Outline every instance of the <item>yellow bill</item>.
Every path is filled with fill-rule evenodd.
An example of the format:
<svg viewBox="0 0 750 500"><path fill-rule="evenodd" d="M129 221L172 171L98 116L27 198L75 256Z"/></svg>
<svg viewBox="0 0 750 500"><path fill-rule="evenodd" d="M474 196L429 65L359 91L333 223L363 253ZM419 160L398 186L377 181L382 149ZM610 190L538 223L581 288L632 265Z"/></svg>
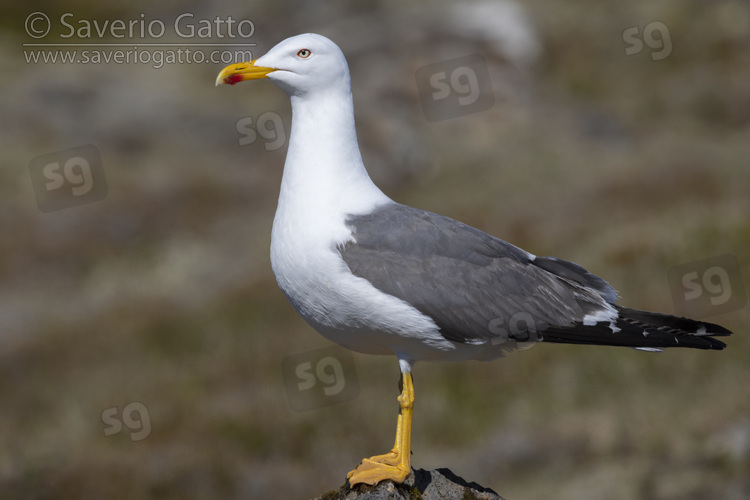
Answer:
<svg viewBox="0 0 750 500"><path fill-rule="evenodd" d="M266 78L269 73L276 70L273 68L254 66L257 59L249 62L245 62L229 65L220 72L216 80L216 86L224 84L233 85L242 81Z"/></svg>

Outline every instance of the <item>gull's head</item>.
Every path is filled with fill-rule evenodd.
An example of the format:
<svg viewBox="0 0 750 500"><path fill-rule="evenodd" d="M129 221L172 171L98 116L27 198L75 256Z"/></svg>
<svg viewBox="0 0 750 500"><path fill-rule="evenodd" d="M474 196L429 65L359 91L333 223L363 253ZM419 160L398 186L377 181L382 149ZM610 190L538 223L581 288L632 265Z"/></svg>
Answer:
<svg viewBox="0 0 750 500"><path fill-rule="evenodd" d="M228 66L221 71L216 80L216 85L226 84L233 85L243 81L267 78L276 84L291 96L307 94L319 90L329 90L338 86L350 91L350 80L348 68L345 58L339 47L326 37L315 34L302 34L284 40L275 46L265 55L252 61Z"/></svg>

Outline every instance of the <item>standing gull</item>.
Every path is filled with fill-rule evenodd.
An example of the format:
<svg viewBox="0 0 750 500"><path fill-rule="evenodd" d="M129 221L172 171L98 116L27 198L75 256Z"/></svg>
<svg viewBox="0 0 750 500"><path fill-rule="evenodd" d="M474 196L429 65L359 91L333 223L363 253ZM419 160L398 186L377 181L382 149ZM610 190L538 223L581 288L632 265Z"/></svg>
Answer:
<svg viewBox="0 0 750 500"><path fill-rule="evenodd" d="M233 84L247 80L268 78L290 96L293 114L292 128L272 233L271 262L278 284L295 309L316 330L330 340L360 353L397 355L401 373L401 389L395 446L389 453L368 458L347 476L351 485L359 483L374 484L384 480L403 482L411 471L411 427L414 392L411 370L416 361L492 360L517 345L541 342L626 346L647 350L678 347L722 350L726 345L712 337L732 334L725 328L701 321L616 306L617 294L607 282L573 263L551 257L540 257L453 219L396 203L375 186L365 169L356 138L350 76L346 59L337 45L321 35L303 34L284 40L259 59L226 67L217 77L216 84Z"/></svg>

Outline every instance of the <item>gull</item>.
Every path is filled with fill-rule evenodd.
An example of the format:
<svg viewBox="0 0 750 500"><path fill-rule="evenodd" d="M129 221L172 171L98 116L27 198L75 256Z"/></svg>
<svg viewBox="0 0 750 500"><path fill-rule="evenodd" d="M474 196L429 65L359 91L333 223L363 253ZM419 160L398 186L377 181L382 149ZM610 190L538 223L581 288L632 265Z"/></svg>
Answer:
<svg viewBox="0 0 750 500"><path fill-rule="evenodd" d="M375 185L366 171L357 142L350 75L345 56L334 42L318 34L303 34L283 40L261 58L225 67L217 77L216 85L268 78L290 97L293 115L292 126L272 233L271 264L278 285L296 311L324 337L353 351L369 354L388 354L397 356L401 375L396 437L392 451L365 459L346 476L351 486L360 483L373 485L385 480L402 483L411 472L411 435L414 395L412 368L417 361L492 360L505 352L542 342L619 346L655 351L669 346L721 350L726 345L713 337L732 334L719 325L670 315L636 310L617 305L617 293L607 282L574 263L552 257L540 257L456 220L394 202Z"/></svg>

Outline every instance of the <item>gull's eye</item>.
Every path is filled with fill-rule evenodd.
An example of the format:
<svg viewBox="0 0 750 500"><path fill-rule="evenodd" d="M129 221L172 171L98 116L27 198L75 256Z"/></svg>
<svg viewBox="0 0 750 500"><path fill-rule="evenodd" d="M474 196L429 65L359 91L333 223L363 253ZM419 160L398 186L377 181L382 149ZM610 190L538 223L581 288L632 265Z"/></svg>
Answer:
<svg viewBox="0 0 750 500"><path fill-rule="evenodd" d="M311 55L311 51L308 49L302 49L297 52L297 56L301 58L307 58Z"/></svg>

